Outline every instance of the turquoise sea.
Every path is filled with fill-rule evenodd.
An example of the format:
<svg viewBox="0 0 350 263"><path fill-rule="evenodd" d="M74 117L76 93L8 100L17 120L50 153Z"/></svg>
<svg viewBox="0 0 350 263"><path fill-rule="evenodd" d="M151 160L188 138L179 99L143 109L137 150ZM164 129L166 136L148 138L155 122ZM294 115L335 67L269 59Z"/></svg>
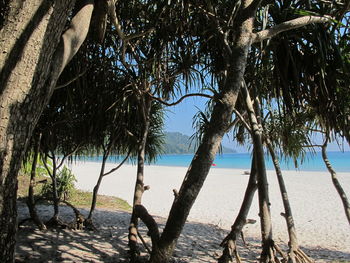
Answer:
<svg viewBox="0 0 350 263"><path fill-rule="evenodd" d="M327 171L320 152L315 153L307 153L305 158L302 163L299 160L297 169L292 160L281 160L280 165L283 170L291 170L314 171ZM217 156L214 162L216 164L212 168L217 168L250 169L251 161L251 153L233 153L231 154L222 154ZM168 166L173 166L188 167L193 157L193 154L174 155L161 155L153 165ZM328 156L331 163L336 172L350 172L350 151L345 152L328 152ZM266 161L267 170L274 170L272 161L267 156ZM108 162L119 162L121 158L111 157ZM93 158L87 158L91 161L101 161L100 157L95 157Z"/></svg>

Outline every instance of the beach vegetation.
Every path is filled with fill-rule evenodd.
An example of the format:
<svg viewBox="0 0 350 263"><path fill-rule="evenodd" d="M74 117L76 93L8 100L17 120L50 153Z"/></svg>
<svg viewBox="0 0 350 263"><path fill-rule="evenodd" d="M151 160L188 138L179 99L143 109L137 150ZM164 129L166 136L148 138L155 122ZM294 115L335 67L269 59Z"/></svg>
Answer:
<svg viewBox="0 0 350 263"><path fill-rule="evenodd" d="M103 210L119 210L126 211L130 212L132 208L128 202L124 200L117 197L104 195L98 195L97 201L96 205ZM75 186L70 192L70 194L67 199L74 207L81 209L86 209L86 210L90 208L93 195L92 191L85 191L78 189ZM21 173L18 178L18 195L19 201L27 202L28 198L28 189L30 182L30 173ZM48 176L39 176L36 178L38 183L35 185L34 190L35 204L50 204L50 199L43 199L42 192L43 183L48 180Z"/></svg>

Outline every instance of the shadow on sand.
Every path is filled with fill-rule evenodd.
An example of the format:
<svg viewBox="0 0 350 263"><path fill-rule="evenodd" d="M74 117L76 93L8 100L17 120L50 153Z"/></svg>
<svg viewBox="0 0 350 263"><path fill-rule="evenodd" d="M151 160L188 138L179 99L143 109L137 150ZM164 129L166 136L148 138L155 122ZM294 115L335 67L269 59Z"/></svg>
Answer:
<svg viewBox="0 0 350 263"><path fill-rule="evenodd" d="M47 262L127 262L127 253L128 249L127 245L128 225L130 217L130 213L121 211L109 211L97 210L95 214L94 221L98 228L98 231L76 231L64 229L51 229L44 232L37 230L33 224L29 223L22 226L18 232L16 256L16 262L28 262L32 263ZM217 262L216 260L221 254L220 243L228 232L214 225L188 222L185 227L183 233L179 239L174 258L175 263ZM350 262L350 254L339 251L328 250L323 248L304 247L303 250L314 259L318 262ZM244 246L239 239L239 252L243 262L257 262L260 249L260 244L258 240L246 237L249 246ZM39 213L45 220L49 219L52 212L50 206L38 206ZM62 206L61 211L62 218L67 221L73 220L73 216L72 212L69 208ZM25 206L19 205L19 218L22 219L28 217L28 212ZM146 236L147 230L141 222L140 227L140 232L150 247L150 239ZM142 259L146 262L148 255L144 247L140 245ZM155 219L159 224L160 228L164 228L165 218L156 217ZM82 209L81 211L85 216L88 211Z"/></svg>

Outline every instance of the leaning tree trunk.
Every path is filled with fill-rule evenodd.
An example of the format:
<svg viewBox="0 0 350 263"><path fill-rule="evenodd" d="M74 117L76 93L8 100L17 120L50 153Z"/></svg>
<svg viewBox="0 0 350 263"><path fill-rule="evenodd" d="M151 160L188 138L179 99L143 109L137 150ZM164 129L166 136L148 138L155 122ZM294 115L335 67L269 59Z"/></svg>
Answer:
<svg viewBox="0 0 350 263"><path fill-rule="evenodd" d="M255 4L259 4L260 1L242 0L242 9L238 12L243 12L245 18L237 22L236 40L232 49L232 53L228 55L228 65L224 81L222 83L221 91L214 107L211 118L200 145L193 159L187 172L177 197L174 201L167 221L158 245L153 248L150 262L155 263L168 263L172 255L178 239L188 216L191 208L199 193L206 178L217 152L223 136L229 128L233 112L245 70L248 51L251 45L251 35L256 8ZM241 13L236 16L239 17Z"/></svg>
<svg viewBox="0 0 350 263"><path fill-rule="evenodd" d="M90 211L88 216L84 223L85 226L90 228L95 229L92 219L93 213L96 207L96 205L98 194L99 189L102 182L102 180L105 176L110 174L117 170L126 162L130 155L131 151L130 151L118 166L105 173L105 165L110 152L110 148L108 150L104 152L103 158L101 166L100 174L96 184L94 187L93 191L93 195L91 205Z"/></svg>
<svg viewBox="0 0 350 263"><path fill-rule="evenodd" d="M342 201L345 213L349 223L350 225L350 204L346 194L339 181L337 177L337 175L330 162L328 158L327 153L326 151L328 142L328 138L327 137L322 147L322 156L325 164L329 172L330 172L333 184L337 191Z"/></svg>
<svg viewBox="0 0 350 263"><path fill-rule="evenodd" d="M27 204L31 218L38 227L41 230L45 230L46 228L45 224L41 221L37 213L37 211L35 205L34 192L35 182L35 178L37 165L37 161L39 157L39 150L40 146L41 136L40 134L37 139L33 157L31 170L30 177L30 182L28 192L28 197Z"/></svg>
<svg viewBox="0 0 350 263"><path fill-rule="evenodd" d="M259 211L261 227L262 243L262 254L261 252L260 262L275 262L275 250L274 252L275 245L273 240L272 231L272 223L271 219L270 206L268 186L265 163L264 153L262 139L262 132L259 126L257 119L249 93L246 85L243 80L243 85L242 92L244 96L250 124L255 153L256 153L257 171L258 192L259 202Z"/></svg>
<svg viewBox="0 0 350 263"><path fill-rule="evenodd" d="M0 56L0 169L0 257L3 262L13 262L14 258L17 210L16 206L17 184L17 174L30 137L44 107L50 98L58 78L64 67L76 52L87 35L93 5L93 1L87 1L71 21L71 25L66 32L62 35L63 30L67 23L67 19L75 3L75 0L59 0L45 1L41 0L25 1L21 0L17 1L6 1L6 14L1 23L0 34L1 51Z"/></svg>
<svg viewBox="0 0 350 263"><path fill-rule="evenodd" d="M105 171L105 166L108 156L107 151L105 151L103 155L102 163L101 165L100 174L96 184L94 187L93 192L93 197L92 199L90 211L88 216L86 220L90 223L92 224L92 216L96 206L98 190L99 190Z"/></svg>
<svg viewBox="0 0 350 263"><path fill-rule="evenodd" d="M220 245L224 248L222 256L218 259L218 263L228 263L233 261L233 257L236 259L237 263L241 263L241 261L237 250L236 241L244 226L247 222L247 218L257 187L257 177L256 160L255 155L253 149L253 156L252 160L250 176L241 207L236 219L235 219L234 223L231 227L231 231L224 239Z"/></svg>
<svg viewBox="0 0 350 263"><path fill-rule="evenodd" d="M131 217L129 228L129 233L128 237L129 241L130 255L130 262L137 262L138 255L139 253L137 245L138 227L138 216L135 210L135 208L142 205L142 196L145 190L144 183L144 167L146 147L150 124L151 98L146 97L144 102L143 111L142 115L144 120L143 131L141 139L139 143L138 152L137 169L137 173L134 193L133 204L133 211Z"/></svg>
<svg viewBox="0 0 350 263"><path fill-rule="evenodd" d="M287 225L289 237L289 244L288 263L310 263L314 261L308 257L300 248L298 242L294 220L292 214L292 210L290 205L288 196L287 191L278 159L275 153L271 142L269 138L265 139L271 157L273 162L278 180L280 190L283 202L285 213L284 217L285 217Z"/></svg>

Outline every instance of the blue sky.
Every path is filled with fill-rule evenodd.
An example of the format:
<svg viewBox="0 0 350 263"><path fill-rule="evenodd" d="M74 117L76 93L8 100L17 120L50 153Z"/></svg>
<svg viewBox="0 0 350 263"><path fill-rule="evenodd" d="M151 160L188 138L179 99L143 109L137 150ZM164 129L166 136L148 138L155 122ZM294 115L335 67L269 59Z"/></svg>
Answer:
<svg viewBox="0 0 350 263"><path fill-rule="evenodd" d="M190 97L187 98L179 104L175 106L167 108L167 112L165 120L165 130L171 132L179 132L184 134L190 136L194 133L194 129L192 127L192 121L193 117L198 111L197 107L202 110L204 110L205 102L209 99L201 97ZM239 152L247 152L247 147L239 146L233 142L232 137L225 136L223 140L223 145L227 147L231 148ZM335 143L331 143L328 147L328 151L339 151L339 146ZM316 142L322 144L322 137L316 138ZM349 145L346 143L345 151L350 151Z"/></svg>

